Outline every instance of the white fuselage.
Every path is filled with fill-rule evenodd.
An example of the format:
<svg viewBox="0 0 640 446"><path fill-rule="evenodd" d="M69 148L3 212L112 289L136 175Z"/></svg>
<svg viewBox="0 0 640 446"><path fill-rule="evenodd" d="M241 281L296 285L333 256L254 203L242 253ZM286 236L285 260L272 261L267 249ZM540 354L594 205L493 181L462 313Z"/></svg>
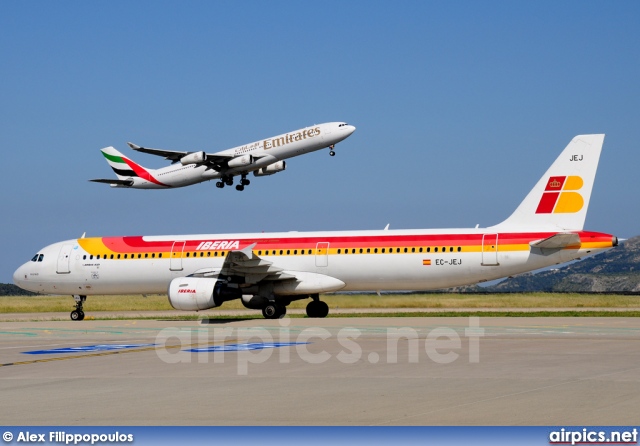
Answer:
<svg viewBox="0 0 640 446"><path fill-rule="evenodd" d="M341 232L225 234L219 235L121 237L75 239L53 244L38 252L36 260L25 263L14 273L14 282L22 288L43 293L89 295L96 294L164 293L172 279L208 271L215 275L220 272L230 253L249 248L255 258L269 262L277 271L296 276L312 272L316 278L334 278L345 284L339 287L342 291L373 290L429 290L476 283L505 277L565 262L608 249L618 244L615 237L607 234L582 231L576 231L581 241L579 245L553 250L532 249L530 243L552 236L554 232L545 231L495 232L490 229L354 231ZM327 291L320 283L317 292Z"/></svg>
<svg viewBox="0 0 640 446"><path fill-rule="evenodd" d="M133 188L149 189L161 189L169 187L182 187L214 179L218 179L224 176L246 174L257 171L279 161L319 150L336 144L348 137L355 131L355 127L341 122L330 122L308 127L284 134L243 145L219 152L216 154L237 156L250 155L253 159L252 163L245 166L228 168L223 171L218 171L201 164L186 164L176 163L166 167L154 170L149 169L149 172L160 184L140 178L136 178Z"/></svg>

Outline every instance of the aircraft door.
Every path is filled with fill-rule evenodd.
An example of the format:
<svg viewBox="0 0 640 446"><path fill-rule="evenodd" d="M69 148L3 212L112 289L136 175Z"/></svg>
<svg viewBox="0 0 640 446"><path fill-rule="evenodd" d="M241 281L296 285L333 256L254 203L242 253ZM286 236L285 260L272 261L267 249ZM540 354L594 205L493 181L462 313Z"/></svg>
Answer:
<svg viewBox="0 0 640 446"><path fill-rule="evenodd" d="M318 242L316 249L316 267L328 267L328 258L329 242Z"/></svg>
<svg viewBox="0 0 640 446"><path fill-rule="evenodd" d="M482 241L482 266L492 266L499 265L497 257L498 253L498 234L484 234Z"/></svg>
<svg viewBox="0 0 640 446"><path fill-rule="evenodd" d="M66 274L70 273L70 257L73 245L63 245L60 251L57 262L57 274Z"/></svg>
<svg viewBox="0 0 640 446"><path fill-rule="evenodd" d="M180 271L183 269L182 264L182 257L184 249L186 242L184 241L177 241L173 243L170 260L170 271Z"/></svg>

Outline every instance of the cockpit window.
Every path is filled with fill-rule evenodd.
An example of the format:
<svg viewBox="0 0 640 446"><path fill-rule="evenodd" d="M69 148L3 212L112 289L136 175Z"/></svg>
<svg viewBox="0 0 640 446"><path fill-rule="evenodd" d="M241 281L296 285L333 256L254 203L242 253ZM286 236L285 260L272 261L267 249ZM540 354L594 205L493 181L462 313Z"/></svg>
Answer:
<svg viewBox="0 0 640 446"><path fill-rule="evenodd" d="M42 262L44 257L44 254L39 254L38 261L38 262Z"/></svg>
<svg viewBox="0 0 640 446"><path fill-rule="evenodd" d="M38 254L36 254L31 260L32 262L36 262L38 259Z"/></svg>
<svg viewBox="0 0 640 446"><path fill-rule="evenodd" d="M339 124L339 127L345 126L349 125L346 123L343 123Z"/></svg>

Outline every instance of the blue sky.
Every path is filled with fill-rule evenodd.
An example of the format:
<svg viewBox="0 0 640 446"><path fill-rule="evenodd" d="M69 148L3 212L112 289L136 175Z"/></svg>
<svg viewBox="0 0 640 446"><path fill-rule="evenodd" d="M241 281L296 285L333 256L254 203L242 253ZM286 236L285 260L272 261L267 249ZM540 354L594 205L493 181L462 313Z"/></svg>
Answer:
<svg viewBox="0 0 640 446"><path fill-rule="evenodd" d="M4 2L0 3L0 145L4 156L0 168L2 198L0 282L10 282L14 269L44 245L82 235L121 235L351 229L453 227L489 226L509 215L574 135L582 133L607 133L585 228L628 237L640 234L639 180L640 66L640 2L500 2L143 2ZM216 151L325 121L348 121L358 130L338 147L335 158L323 151L289 160L287 172L256 180L242 194L230 188L218 190L212 182L170 191L116 190L86 180L113 176L98 150L111 144L146 167L163 167L163 159L130 151L125 142L167 149Z"/></svg>

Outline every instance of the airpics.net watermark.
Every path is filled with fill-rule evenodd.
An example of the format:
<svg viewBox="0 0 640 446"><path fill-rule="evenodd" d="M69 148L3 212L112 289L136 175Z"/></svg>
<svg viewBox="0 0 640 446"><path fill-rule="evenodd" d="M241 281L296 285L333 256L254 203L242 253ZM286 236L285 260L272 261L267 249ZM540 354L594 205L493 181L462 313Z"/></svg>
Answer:
<svg viewBox="0 0 640 446"><path fill-rule="evenodd" d="M480 327L479 317L469 317L462 338L456 329L448 327L437 327L426 331L410 327L390 327L375 335L377 340L382 334L386 339L384 351L370 351L365 354L362 345L372 339L363 336L363 330L353 327L345 327L333 333L325 327L291 328L291 318L279 319L279 327L270 330L262 327L216 327L208 330L168 328L161 330L156 337L156 353L164 363L223 363L230 360L237 362L237 374L247 376L250 364L259 364L268 361L275 353L280 364L291 363L293 353L301 360L310 364L321 364L334 359L346 365L361 362L395 364L401 362L416 363L426 360L439 364L448 364L461 359L473 363L480 362L480 338L484 336L484 329ZM321 347L328 342L338 347L331 353ZM465 342L468 346L468 355L461 354Z"/></svg>

